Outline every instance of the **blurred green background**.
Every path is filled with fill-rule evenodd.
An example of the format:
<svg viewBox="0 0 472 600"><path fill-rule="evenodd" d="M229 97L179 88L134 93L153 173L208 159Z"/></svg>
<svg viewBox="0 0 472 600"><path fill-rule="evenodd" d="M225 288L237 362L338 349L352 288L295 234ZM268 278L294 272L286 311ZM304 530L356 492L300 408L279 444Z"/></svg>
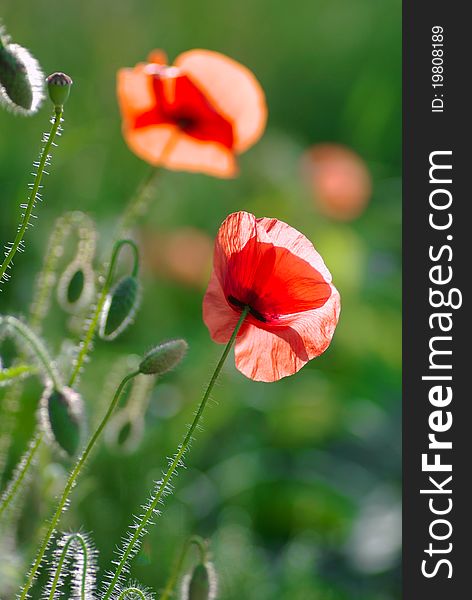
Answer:
<svg viewBox="0 0 472 600"><path fill-rule="evenodd" d="M296 375L271 385L245 380L229 359L188 460L188 468L175 481L176 493L167 500L163 516L151 530L132 568L133 577L156 590L163 586L175 556L188 534L209 536L220 581L220 600L390 600L400 598L400 564L401 214L401 4L396 0L257 0L234 2L175 0L171 2L133 1L2 0L0 16L13 39L31 50L46 72L66 71L75 81L65 115L64 134L55 153L34 229L28 232L25 253L16 257L12 280L0 295L0 312L26 315L34 283L54 220L67 210L84 210L96 221L100 236L97 265L110 254L113 233L123 207L150 167L131 154L122 140L115 91L115 70L143 60L152 48L164 48L171 59L186 49L201 47L224 52L252 69L266 92L270 118L264 138L241 158L241 174L236 180L220 180L201 175L165 172L158 181L150 207L136 232L144 253L143 301L134 325L112 344L98 340L80 386L91 419L108 400L105 379L124 355L143 352L154 343L172 337L186 337L191 347L183 365L153 389L141 442L132 453L102 442L81 480L62 526L91 532L100 553L100 574L109 567L114 548L180 439L222 350L212 342L201 318L201 303L209 271L208 250L219 225L230 212L241 210L285 220L310 238L329 266L342 298L342 314L331 348ZM343 221L326 217L301 176L300 160L307 147L324 142L338 143L353 149L367 165L373 183L369 204L357 219ZM36 116L24 119L0 110L0 242L12 240L43 131L47 130L50 107L46 102ZM54 496L61 488L68 464L45 452L31 487L17 531L18 546L0 549L8 578L21 577L37 545L40 521L49 515ZM41 384L31 378L25 389L3 486L32 433ZM51 353L68 357L63 340L77 341L77 327L55 302L43 330ZM13 348L6 344L1 351L5 365L14 358ZM5 574L0 594L8 594Z"/></svg>

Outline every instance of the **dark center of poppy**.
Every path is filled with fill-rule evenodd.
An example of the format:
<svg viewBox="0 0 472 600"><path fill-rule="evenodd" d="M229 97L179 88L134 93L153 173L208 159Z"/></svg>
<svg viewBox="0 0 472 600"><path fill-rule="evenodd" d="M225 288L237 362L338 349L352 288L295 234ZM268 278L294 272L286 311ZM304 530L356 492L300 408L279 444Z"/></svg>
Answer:
<svg viewBox="0 0 472 600"><path fill-rule="evenodd" d="M266 317L258 311L247 304L237 299L234 296L230 295L227 298L229 303L233 306L238 308L242 310L248 306L249 306L249 313L256 319L260 321L265 323L268 321Z"/></svg>
<svg viewBox="0 0 472 600"><path fill-rule="evenodd" d="M181 115L183 116L178 116L174 119L177 125L180 129L184 131L188 131L196 127L197 123L197 122L196 118L188 115Z"/></svg>

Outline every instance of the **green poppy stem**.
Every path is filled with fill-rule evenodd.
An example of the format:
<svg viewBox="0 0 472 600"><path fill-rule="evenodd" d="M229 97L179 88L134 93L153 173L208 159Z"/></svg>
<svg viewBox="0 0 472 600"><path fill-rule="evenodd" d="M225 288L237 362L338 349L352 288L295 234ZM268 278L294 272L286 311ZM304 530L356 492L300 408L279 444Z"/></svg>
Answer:
<svg viewBox="0 0 472 600"><path fill-rule="evenodd" d="M160 172L159 168L153 167L148 172L138 187L126 206L119 225L118 232L120 236L128 233L136 219L145 213L148 206L155 183Z"/></svg>
<svg viewBox="0 0 472 600"><path fill-rule="evenodd" d="M53 516L49 523L46 533L43 539L33 564L28 574L26 582L21 591L19 599L24 600L29 597L29 592L37 575L46 551L58 524L61 516L67 505L70 494L76 483L78 477L96 442L100 436L113 412L118 402L125 387L129 381L139 374L139 370L126 375L118 387L106 413L95 432L90 439L87 445L70 474L68 480Z"/></svg>
<svg viewBox="0 0 472 600"><path fill-rule="evenodd" d="M56 106L55 109L51 129L46 138L45 144L42 150L33 186L15 238L12 244L9 248L5 258L0 268L0 282L6 281L6 272L11 264L16 252L22 247L23 238L28 227L33 209L36 203L45 167L48 160L50 150L53 145L61 123L63 112L63 106Z"/></svg>
<svg viewBox="0 0 472 600"><path fill-rule="evenodd" d="M132 249L134 257L132 275L136 278L139 267L139 251L137 245L132 240L124 239L116 242L113 248L111 260L104 283L84 337L81 342L79 352L74 364L74 369L69 379L68 386L72 388L76 382L88 354L94 338L95 332L98 326L101 313L103 309L107 295L110 290L113 278L116 263L120 252L123 246L127 245Z"/></svg>
<svg viewBox="0 0 472 600"><path fill-rule="evenodd" d="M55 366L54 362L50 356L46 347L41 339L30 327L14 316L8 315L6 316L0 315L0 329L3 327L9 328L13 331L15 336L25 342L29 352L35 357L45 375L51 382L56 389L61 390L63 386L60 375Z"/></svg>
<svg viewBox="0 0 472 600"><path fill-rule="evenodd" d="M136 587L127 587L126 589L122 590L118 597L117 596L117 600L124 600L129 597L134 599L138 596L140 600L147 600L145 593L140 589Z"/></svg>
<svg viewBox="0 0 472 600"><path fill-rule="evenodd" d="M133 533L126 542L124 547L120 553L120 557L115 571L108 584L102 600L109 600L112 596L126 566L128 562L135 554L139 546L140 539L145 533L147 527L173 476L177 470L189 448L194 433L198 426L214 386L229 353L236 339L238 333L249 311L249 307L245 306L230 339L227 344L212 376L193 420L184 438L168 468L163 478L156 486L149 501L146 505L146 509L143 515L132 529Z"/></svg>
<svg viewBox="0 0 472 600"><path fill-rule="evenodd" d="M181 573L184 562L191 545L194 544L198 549L200 561L203 565L206 559L207 551L204 540L198 536L192 536L187 540L182 549L174 566L165 588L160 596L160 600L167 600L172 596L180 573Z"/></svg>
<svg viewBox="0 0 472 600"><path fill-rule="evenodd" d="M160 167L152 167L139 186L134 194L129 201L125 209L119 225L118 233L120 237L128 234L129 230L137 219L146 213L153 189L157 178L161 171ZM172 151L180 137L174 133L168 139L162 151L161 160L164 161Z"/></svg>
<svg viewBox="0 0 472 600"><path fill-rule="evenodd" d="M79 532L71 535L65 543L57 563L53 579L51 583L48 600L54 600L57 588L59 584L66 559L69 549L73 543L77 543L81 546L83 563L82 568L82 573L80 593L80 600L87 600L86 595L86 585L88 565L89 558L87 545L83 537Z"/></svg>
<svg viewBox="0 0 472 600"><path fill-rule="evenodd" d="M7 513L9 508L10 507L14 506L16 497L27 477L29 470L35 461L37 453L43 441L44 434L40 432L36 434L31 442L29 447L15 471L15 474L11 482L2 496L0 504L0 522Z"/></svg>

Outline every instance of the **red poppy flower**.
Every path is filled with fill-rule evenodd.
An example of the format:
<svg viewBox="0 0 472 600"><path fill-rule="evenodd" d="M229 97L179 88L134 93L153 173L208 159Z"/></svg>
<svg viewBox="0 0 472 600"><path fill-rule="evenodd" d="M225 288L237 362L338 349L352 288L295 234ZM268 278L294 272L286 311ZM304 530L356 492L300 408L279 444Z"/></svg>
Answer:
<svg viewBox="0 0 472 600"><path fill-rule="evenodd" d="M160 165L170 169L202 172L219 177L231 177L237 173L236 155L246 150L258 140L264 131L267 115L264 93L254 76L248 69L237 62L219 53L206 50L192 50L179 55L172 66L167 66L165 53L155 50L148 58L149 62L136 65L133 69L121 69L118 73L117 88L118 98L123 119L123 134L128 145L138 156L155 166Z"/></svg>
<svg viewBox="0 0 472 600"><path fill-rule="evenodd" d="M203 318L214 341L221 343L228 342L244 307L249 306L249 312L238 334L235 345L235 358L237 369L253 380L270 382L295 373L310 360L324 352L329 345L339 318L340 306L339 294L331 282L331 276L322 259L308 239L292 227L277 219L257 218L247 212L238 212L230 215L221 226L216 239L214 251L214 268L203 303Z"/></svg>

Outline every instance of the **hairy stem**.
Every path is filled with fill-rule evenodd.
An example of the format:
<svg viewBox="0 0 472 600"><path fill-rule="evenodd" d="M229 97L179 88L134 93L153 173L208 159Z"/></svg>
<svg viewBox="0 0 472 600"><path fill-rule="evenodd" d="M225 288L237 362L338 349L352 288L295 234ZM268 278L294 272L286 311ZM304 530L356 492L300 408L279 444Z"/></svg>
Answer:
<svg viewBox="0 0 472 600"><path fill-rule="evenodd" d="M239 331L249 311L249 307L245 306L230 339L225 348L212 376L195 415L194 419L167 470L162 480L157 484L145 511L133 528L134 532L125 543L123 548L115 571L109 582L107 589L102 600L108 600L111 596L121 577L122 573L130 559L135 553L139 547L140 538L145 534L146 529L174 474L178 468L191 443L194 432L198 426L214 386Z"/></svg>
<svg viewBox="0 0 472 600"><path fill-rule="evenodd" d="M160 172L160 168L153 167L148 173L129 201L121 218L118 231L120 236L126 235L136 219L143 215L146 212L156 180ZM177 135L173 134L169 138L164 147L161 157L161 161L164 162L173 149L179 138Z"/></svg>
<svg viewBox="0 0 472 600"><path fill-rule="evenodd" d="M21 383L17 382L9 387L4 395L1 408L0 431L0 481L2 481L4 475L7 459L17 415L19 408L21 394L23 387Z"/></svg>
<svg viewBox="0 0 472 600"><path fill-rule="evenodd" d="M0 316L0 327L5 326L13 331L15 336L19 336L23 342L26 342L28 352L34 355L38 361L42 370L46 376L52 383L55 389L60 390L64 387L60 376L54 365L54 363L40 337L35 334L27 325L15 317L11 316ZM0 517L6 512L7 508L11 505L27 476L32 465L34 464L37 453L42 443L43 437L43 433L37 433L25 455L16 468L14 477L3 497L0 504Z"/></svg>
<svg viewBox="0 0 472 600"><path fill-rule="evenodd" d="M18 363L8 368L4 369L0 369L0 387L6 386L17 383L19 379L22 379L30 375L37 373L38 369L35 365Z"/></svg>
<svg viewBox="0 0 472 600"><path fill-rule="evenodd" d="M201 563L205 563L206 559L207 551L204 540L198 536L191 536L186 542L183 547L168 579L166 586L161 595L160 600L167 600L172 595L180 573L181 573L184 562L188 552L192 544L196 546L199 552Z"/></svg>
<svg viewBox="0 0 472 600"><path fill-rule="evenodd" d="M126 589L122 590L117 599L118 600L124 600L131 594L135 595L133 596L137 596L142 600L147 600L146 597L145 593L140 589L136 587L127 587Z"/></svg>
<svg viewBox="0 0 472 600"><path fill-rule="evenodd" d="M130 246L134 254L133 276L136 276L138 270L139 260L138 248L132 240L119 240L114 246L111 260L105 280L87 329L85 335L80 344L80 349L77 358L75 362L73 371L68 382L68 386L72 388L76 382L92 344L96 330L98 326L101 313L103 309L107 295L110 289L114 273L115 267L121 248L126 245Z"/></svg>
<svg viewBox="0 0 472 600"><path fill-rule="evenodd" d="M12 261L16 253L22 247L23 238L28 227L30 218L37 199L45 167L48 161L49 156L49 152L60 127L63 113L63 106L56 106L52 122L51 130L46 136L45 144L41 153L33 186L15 238L14 241L7 251L5 258L0 268L0 282L6 281L6 272Z"/></svg>
<svg viewBox="0 0 472 600"><path fill-rule="evenodd" d="M58 524L62 513L65 509L71 492L83 467L93 448L96 442L100 436L116 406L127 383L132 379L139 374L139 370L125 376L118 387L105 415L70 474L67 482L54 514L50 521L45 535L41 544L34 562L28 574L26 582L21 591L20 600L25 600L28 596L29 592L36 577L46 551L56 528Z"/></svg>
<svg viewBox="0 0 472 600"><path fill-rule="evenodd" d="M25 480L33 463L34 463L37 452L41 445L43 437L43 433L37 433L19 464L12 480L8 486L1 499L0 508L0 523L9 506L11 506L13 501Z"/></svg>
<svg viewBox="0 0 472 600"><path fill-rule="evenodd" d="M48 600L54 600L57 587L61 579L61 575L68 552L73 543L78 543L81 547L83 558L83 565L81 581L81 600L87 600L86 595L86 584L88 564L88 547L82 535L78 533L70 535L65 543L59 558L52 581L48 597Z"/></svg>
<svg viewBox="0 0 472 600"><path fill-rule="evenodd" d="M64 252L64 244L74 229L79 235L79 252L83 251L87 259L91 261L95 252L96 238L95 227L92 220L85 214L78 211L73 211L65 214L57 219L49 238L48 246L41 271L37 278L30 309L30 315L29 322L32 329L39 333L41 329L41 325L50 307L52 291L57 282L57 272L59 264Z"/></svg>
<svg viewBox="0 0 472 600"><path fill-rule="evenodd" d="M35 356L40 364L41 368L52 383L56 389L60 390L63 386L60 376L56 369L52 360L43 342L25 323L13 316L4 316L0 315L0 327L3 325L14 330L15 334L20 336L27 344L28 351Z"/></svg>
<svg viewBox="0 0 472 600"><path fill-rule="evenodd" d="M146 175L129 201L120 220L118 231L120 236L122 235L126 235L137 218L145 213L156 181L159 173L160 169L153 167Z"/></svg>

